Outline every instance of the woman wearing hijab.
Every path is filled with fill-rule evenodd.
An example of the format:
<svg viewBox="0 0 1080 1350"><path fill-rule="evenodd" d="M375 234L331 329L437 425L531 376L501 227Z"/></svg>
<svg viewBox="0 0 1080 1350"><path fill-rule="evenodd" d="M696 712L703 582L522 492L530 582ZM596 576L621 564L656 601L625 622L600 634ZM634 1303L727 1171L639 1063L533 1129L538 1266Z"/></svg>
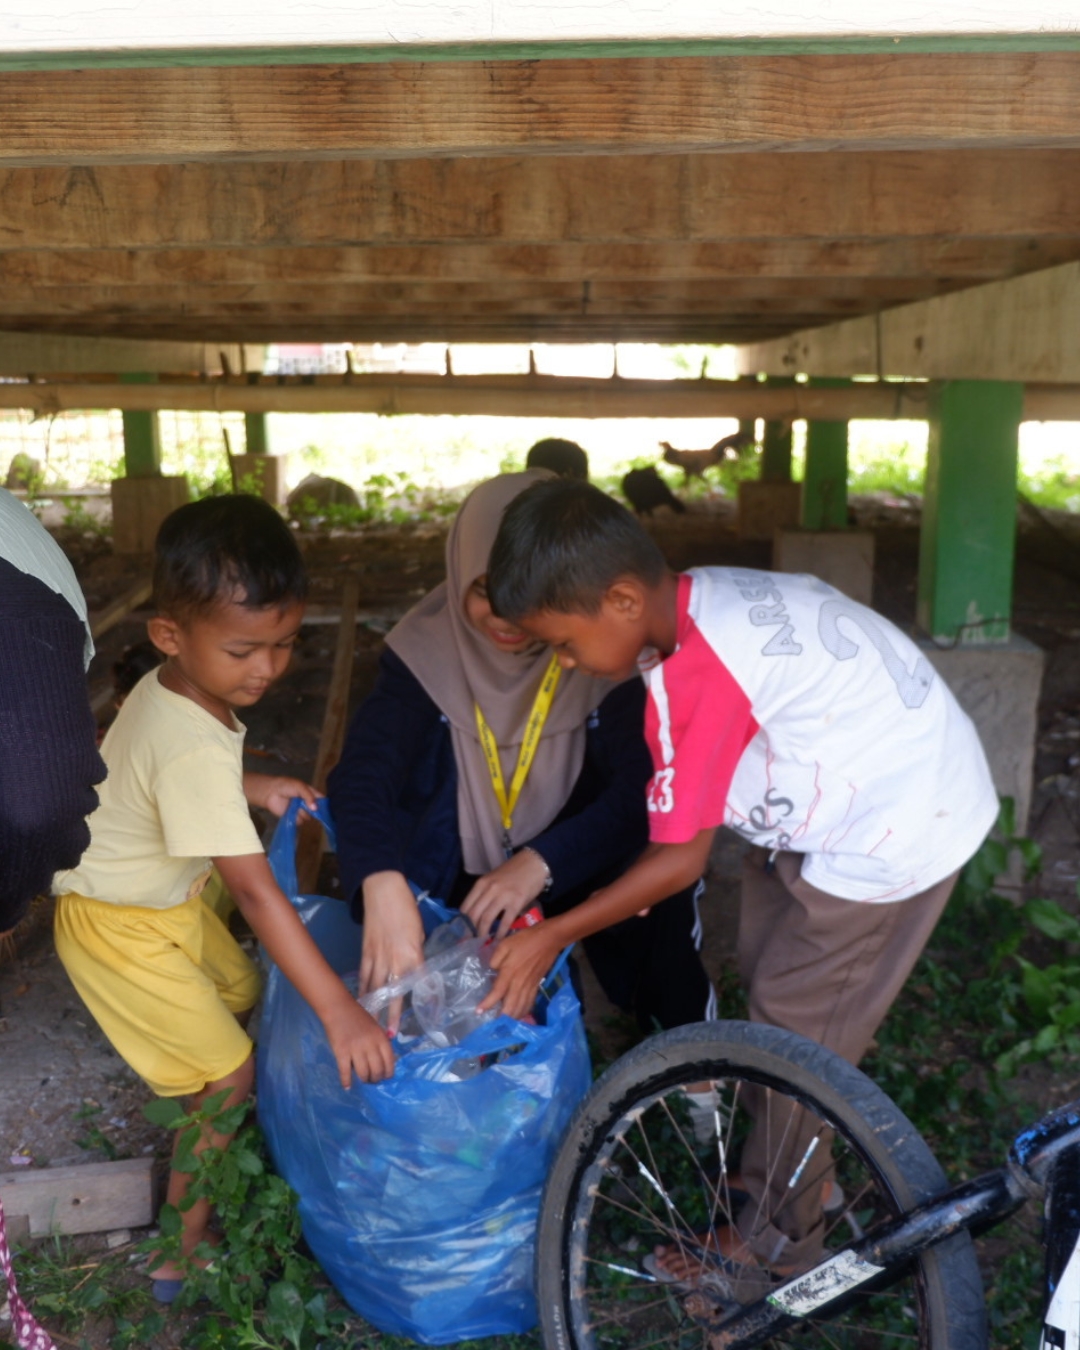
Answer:
<svg viewBox="0 0 1080 1350"><path fill-rule="evenodd" d="M340 761L329 779L330 802L337 826L339 867L351 913L364 926L360 992L379 987L422 962L423 931L411 883L469 915L479 931L504 934L519 915L537 903L545 914L561 913L621 873L648 843L645 789L653 768L643 734L644 686L637 678L615 685L575 670L561 671L551 652L491 612L484 586L488 555L505 507L542 474L535 471L489 479L469 494L455 520L447 541L447 580L422 599L389 634L374 690L355 715ZM645 1030L678 1025L714 1016L714 996L697 951L699 926L693 888L584 942L587 955L609 999L635 1015Z"/></svg>

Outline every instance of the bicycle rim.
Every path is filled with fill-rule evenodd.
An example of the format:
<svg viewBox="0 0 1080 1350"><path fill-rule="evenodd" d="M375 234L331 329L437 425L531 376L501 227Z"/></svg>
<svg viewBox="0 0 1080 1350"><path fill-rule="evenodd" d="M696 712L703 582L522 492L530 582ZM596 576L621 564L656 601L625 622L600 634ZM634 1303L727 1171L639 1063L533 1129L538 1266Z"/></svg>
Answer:
<svg viewBox="0 0 1080 1350"><path fill-rule="evenodd" d="M743 1234L763 1234L770 1220L785 1220L778 1207L803 1197L821 1214L822 1259L840 1251L869 1229L946 1186L945 1177L912 1125L864 1075L809 1041L773 1028L736 1023L714 1023L662 1033L619 1061L596 1085L571 1125L547 1185L538 1239L537 1271L542 1330L550 1350L709 1350L754 1344L846 1350L973 1349L985 1345L982 1292L970 1239L965 1233L912 1261L896 1284L872 1293L872 1283L849 1295L842 1310L827 1319L812 1310L765 1342L742 1334L739 1313L791 1278L780 1252L775 1271L758 1261L726 1263L716 1258L717 1233L738 1223ZM754 1201L740 1170L753 1107L757 1130L768 1132L770 1158L783 1157L782 1170L770 1172L770 1202ZM646 1259L659 1248L662 1266L679 1265L680 1283L665 1283ZM793 1120L803 1128L793 1152Z"/></svg>

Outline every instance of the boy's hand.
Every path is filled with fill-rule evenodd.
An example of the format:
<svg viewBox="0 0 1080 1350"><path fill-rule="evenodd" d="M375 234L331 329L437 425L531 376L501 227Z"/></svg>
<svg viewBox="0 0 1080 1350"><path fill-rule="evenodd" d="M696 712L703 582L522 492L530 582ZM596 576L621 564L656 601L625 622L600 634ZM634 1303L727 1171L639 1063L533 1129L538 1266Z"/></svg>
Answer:
<svg viewBox="0 0 1080 1350"><path fill-rule="evenodd" d="M394 1069L394 1055L386 1034L374 1019L348 995L343 986L344 1000L322 1019L331 1050L336 1060L343 1089L351 1088L353 1072L362 1082L378 1082L393 1075Z"/></svg>
<svg viewBox="0 0 1080 1350"><path fill-rule="evenodd" d="M322 796L312 785L293 777L267 775L253 772L245 772L243 779L245 797L250 805L267 809L280 818L293 798L301 798L306 806L313 809Z"/></svg>
<svg viewBox="0 0 1080 1350"><path fill-rule="evenodd" d="M513 921L543 893L548 873L543 859L532 849L523 849L476 882L461 905L461 911L472 920L480 936L487 936L498 921L496 936L501 939L507 934Z"/></svg>
<svg viewBox="0 0 1080 1350"><path fill-rule="evenodd" d="M490 992L478 1006L478 1011L485 1011L502 1002L502 1013L520 1019L531 1013L541 984L560 952L561 945L550 921L544 921L531 928L512 933L500 942L491 958L491 965L498 975Z"/></svg>

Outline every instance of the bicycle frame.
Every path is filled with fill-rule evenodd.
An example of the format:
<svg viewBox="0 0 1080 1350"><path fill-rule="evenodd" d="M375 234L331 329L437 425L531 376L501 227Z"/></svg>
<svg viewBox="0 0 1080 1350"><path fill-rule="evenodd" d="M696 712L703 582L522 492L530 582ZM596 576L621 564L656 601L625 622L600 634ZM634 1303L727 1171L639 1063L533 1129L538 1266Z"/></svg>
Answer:
<svg viewBox="0 0 1080 1350"><path fill-rule="evenodd" d="M1046 1192L1047 1303L1040 1350L1080 1350L1080 1101L1053 1112L1015 1138L1006 1166L952 1189L867 1234L812 1269L783 1284L755 1304L737 1312L738 1330L724 1331L729 1314L719 1314L704 1293L688 1297L685 1311L707 1329L711 1350L747 1350L810 1315L824 1319L839 1311L855 1289L887 1286L917 1253L963 1230L982 1231L1007 1218L1030 1198Z"/></svg>

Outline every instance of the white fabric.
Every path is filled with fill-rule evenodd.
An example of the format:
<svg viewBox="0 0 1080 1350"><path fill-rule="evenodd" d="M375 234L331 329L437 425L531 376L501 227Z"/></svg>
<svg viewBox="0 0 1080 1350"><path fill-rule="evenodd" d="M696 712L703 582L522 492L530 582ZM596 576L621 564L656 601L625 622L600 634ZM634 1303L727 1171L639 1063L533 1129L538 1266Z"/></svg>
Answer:
<svg viewBox="0 0 1080 1350"><path fill-rule="evenodd" d="M52 590L66 599L83 623L86 630L84 661L88 667L95 651L89 628L86 603L71 565L59 546L24 503L5 489L0 488L0 556L19 570L40 580Z"/></svg>
<svg viewBox="0 0 1080 1350"><path fill-rule="evenodd" d="M802 876L818 889L841 898L876 902L895 901L919 893L959 868L976 850L996 819L998 800L976 729L918 647L892 624L814 577L720 568L691 570L685 635L694 646L693 628L704 641L699 647L727 670L750 703L749 742L742 751L726 794L723 822L756 844L805 854ZM665 684L664 699L675 704L680 680L719 690L718 671L678 669L678 652L645 678L650 685ZM697 770L699 811L706 811L708 764ZM700 737L703 719L680 725ZM680 769L679 745L673 763Z"/></svg>

